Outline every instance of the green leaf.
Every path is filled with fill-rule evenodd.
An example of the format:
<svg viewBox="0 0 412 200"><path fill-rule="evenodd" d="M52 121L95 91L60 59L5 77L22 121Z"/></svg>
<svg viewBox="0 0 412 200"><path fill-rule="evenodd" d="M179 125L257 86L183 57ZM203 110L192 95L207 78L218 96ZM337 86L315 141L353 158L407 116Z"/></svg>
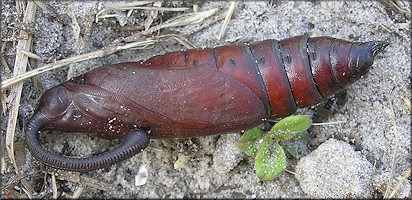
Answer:
<svg viewBox="0 0 412 200"><path fill-rule="evenodd" d="M312 123L312 119L307 116L303 115L299 115L297 116L290 116L286 118L285 118L273 126L271 130L268 133L276 139L279 140L287 140L294 136L297 132L300 132L305 130L309 128Z"/></svg>
<svg viewBox="0 0 412 200"><path fill-rule="evenodd" d="M265 140L262 144L261 148L258 150L255 161L255 167L257 176L262 180L269 181L275 179L283 170L286 165L286 160L285 155L283 149L278 143L274 143L274 147L270 148Z"/></svg>
<svg viewBox="0 0 412 200"><path fill-rule="evenodd" d="M247 141L249 142L242 143L238 143L236 144L242 151L249 156L254 156L256 154L257 150L256 145L254 141Z"/></svg>
<svg viewBox="0 0 412 200"><path fill-rule="evenodd" d="M236 145L248 155L250 156L254 156L257 152L256 141L254 141L262 135L262 133L260 129L255 127L255 128L245 131L245 132L242 136L242 137L237 140Z"/></svg>
<svg viewBox="0 0 412 200"><path fill-rule="evenodd" d="M285 148L285 150L289 153L296 159L299 157L297 149L295 147L288 145L284 143L280 144Z"/></svg>
<svg viewBox="0 0 412 200"><path fill-rule="evenodd" d="M294 138L298 140L303 142L308 143L310 139L309 140L309 136L307 130L300 132L295 134Z"/></svg>
<svg viewBox="0 0 412 200"><path fill-rule="evenodd" d="M249 141L253 141L260 137L262 134L261 130L258 128L256 127L245 131L243 135L239 138L237 142L242 143Z"/></svg>

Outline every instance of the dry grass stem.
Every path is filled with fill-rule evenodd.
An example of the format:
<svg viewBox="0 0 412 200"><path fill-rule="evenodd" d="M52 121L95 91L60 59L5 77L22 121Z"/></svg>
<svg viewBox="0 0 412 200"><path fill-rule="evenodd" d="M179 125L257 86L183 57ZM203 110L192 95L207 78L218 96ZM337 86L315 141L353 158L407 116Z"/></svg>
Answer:
<svg viewBox="0 0 412 200"><path fill-rule="evenodd" d="M338 121L334 122L325 122L317 123L313 123L311 124L316 126L317 125L323 126L324 125L332 125L337 124L346 123L346 121Z"/></svg>
<svg viewBox="0 0 412 200"><path fill-rule="evenodd" d="M31 172L31 174L27 174L23 176L17 175L12 178L5 183L3 183L1 190L4 190L6 188L10 188L14 187L14 185L18 184L16 183L20 181L24 184L22 185L32 193L30 194L35 193L35 191L32 185L26 180L24 179L26 178L33 175Z"/></svg>
<svg viewBox="0 0 412 200"><path fill-rule="evenodd" d="M2 56L6 47L8 42L6 41L5 43L4 41L0 50L0 55L1 63L5 68L4 67L4 72L6 72L6 74L10 74L11 72L9 67L4 57Z"/></svg>
<svg viewBox="0 0 412 200"><path fill-rule="evenodd" d="M1 41L4 42L13 42L13 44L18 40L27 40L27 38L13 35L12 36L5 38L1 38Z"/></svg>
<svg viewBox="0 0 412 200"><path fill-rule="evenodd" d="M388 0L386 1L400 12L402 13L411 14L411 10L408 7L404 2L397 0Z"/></svg>
<svg viewBox="0 0 412 200"><path fill-rule="evenodd" d="M146 48L151 45L155 44L157 41L157 39L151 38L147 38L146 40L142 41L131 42L121 46L117 46L115 49L115 52L122 50L134 48L135 49L142 49Z"/></svg>
<svg viewBox="0 0 412 200"><path fill-rule="evenodd" d="M0 189L5 192L6 192L6 190L11 193L9 194L15 197L13 198L32 198L35 192L33 188L30 183L26 180L25 179L28 175L24 176L19 175L15 176L2 186L5 186ZM24 194L20 194L15 190L16 188L19 190L23 190ZM21 181L23 187L19 187L19 186L18 182Z"/></svg>
<svg viewBox="0 0 412 200"><path fill-rule="evenodd" d="M77 43L78 43L79 37L80 39L80 34L81 30L80 26L77 21L76 16L74 13L72 16L72 24L74 37ZM73 9L72 6L69 8Z"/></svg>
<svg viewBox="0 0 412 200"><path fill-rule="evenodd" d="M149 10L162 11L179 12L186 11L190 9L185 7L181 8L176 8L160 7L141 7L137 6L135 7L120 8L112 9L115 10L130 10L134 9Z"/></svg>
<svg viewBox="0 0 412 200"><path fill-rule="evenodd" d="M159 2L149 1L141 1L143 2L123 3L107 4L103 10L99 11L96 15L96 23L98 23L99 19L102 18L116 17L119 15L117 14L108 14L102 15L104 12L112 10L128 10L127 16L128 18L132 14L133 10L140 9L140 10L157 11L155 12L161 11L176 12L180 12L189 10L189 8L173 8L161 7L162 2L158 1ZM142 7L142 5L144 5L155 2L154 3L152 7L146 6L147 7ZM150 14L147 19L148 19L148 24L151 24L150 19ZM155 18L154 16L153 19Z"/></svg>
<svg viewBox="0 0 412 200"><path fill-rule="evenodd" d="M82 193L84 189L84 188L85 187L81 186L79 187L78 187L75 191L72 196L69 196L70 199L78 199Z"/></svg>
<svg viewBox="0 0 412 200"><path fill-rule="evenodd" d="M5 115L6 115L7 111L7 107L8 99L6 93L5 89L4 91L3 89L0 94L0 97L2 105L2 112L3 110L2 114ZM2 142L1 147L3 150L4 148L4 146Z"/></svg>
<svg viewBox="0 0 412 200"><path fill-rule="evenodd" d="M134 10L129 10L126 16L127 18L130 17Z"/></svg>
<svg viewBox="0 0 412 200"><path fill-rule="evenodd" d="M151 28L147 30L147 33L151 33L159 30L164 28L168 28L196 24L200 23L205 19L216 13L219 9L215 8L213 9L212 9L200 12L193 12L180 15L170 19L171 20L167 20L164 24L160 24Z"/></svg>
<svg viewBox="0 0 412 200"><path fill-rule="evenodd" d="M172 37L170 38L174 39L182 45L186 47L188 49L192 49L196 48L196 46L190 42L190 41L183 37L176 34L166 34L168 35L158 36L161 37Z"/></svg>
<svg viewBox="0 0 412 200"><path fill-rule="evenodd" d="M394 32L398 34L406 40L409 40L409 35L405 34L402 30L406 30L403 27L407 25L409 26L409 23L403 23L405 24L399 23L393 23L392 25L394 26L389 26L389 27L385 25L381 24L378 24L377 26L387 31L388 32Z"/></svg>
<svg viewBox="0 0 412 200"><path fill-rule="evenodd" d="M16 182L21 180L23 177L24 176L15 176L13 177L5 183L3 181L2 184L3 184L1 190L5 190L3 189L8 188L15 184L16 184Z"/></svg>
<svg viewBox="0 0 412 200"><path fill-rule="evenodd" d="M32 199L33 197L33 193L25 188L26 187L22 187L22 189L29 199Z"/></svg>
<svg viewBox="0 0 412 200"><path fill-rule="evenodd" d="M392 101L389 93L387 91L387 96L392 115L391 120L393 123L394 133L394 137L395 143L392 157L389 182L388 183L386 190L384 194L384 199L387 199L389 194L389 191L392 185L393 180L393 176L395 169L395 159L397 155L398 143L397 129L395 115L393 108Z"/></svg>
<svg viewBox="0 0 412 200"><path fill-rule="evenodd" d="M240 36L236 37L223 40L226 42L224 43L233 43L238 41L242 39L243 38L245 37L243 36Z"/></svg>
<svg viewBox="0 0 412 200"><path fill-rule="evenodd" d="M77 183L91 187L99 190L106 191L110 190L110 185L107 183L103 181L98 180L81 175L77 174L79 173L74 173L66 172L62 174L56 174L56 178L60 180L64 180L72 182Z"/></svg>
<svg viewBox="0 0 412 200"><path fill-rule="evenodd" d="M53 193L52 197L53 199L57 199L58 197L57 187L56 182L56 178L54 173L51 173L52 183L52 195Z"/></svg>
<svg viewBox="0 0 412 200"><path fill-rule="evenodd" d="M198 12L199 10L199 6L198 2L196 2L193 4L193 8L192 8L194 12Z"/></svg>
<svg viewBox="0 0 412 200"><path fill-rule="evenodd" d="M273 119L269 118L269 119L266 120L268 121L278 123L280 120Z"/></svg>
<svg viewBox="0 0 412 200"><path fill-rule="evenodd" d="M188 25L184 27L179 29L180 35L192 35L192 34L201 30L208 27L213 24L224 19L226 15L225 12L222 11L213 16L206 18L202 23L198 24L194 24Z"/></svg>
<svg viewBox="0 0 412 200"><path fill-rule="evenodd" d="M297 173L286 169L283 170L293 175L297 175Z"/></svg>
<svg viewBox="0 0 412 200"><path fill-rule="evenodd" d="M403 100L408 108L410 112L411 110L412 112L411 104L410 100L406 98L403 98Z"/></svg>
<svg viewBox="0 0 412 200"><path fill-rule="evenodd" d="M237 3L237 1L232 1L230 6L228 10L224 21L220 32L218 36L218 40L221 40L222 37L225 32L230 19L234 11L235 7Z"/></svg>
<svg viewBox="0 0 412 200"><path fill-rule="evenodd" d="M72 21L71 19L72 24L71 24L73 28L73 34L77 44L78 44L82 43L79 41L81 40L80 35L81 30L80 26L77 21L76 16L74 13L75 12L73 8L72 4L70 4L69 7L72 12L73 12L72 17ZM76 66L72 65L69 65L69 67L66 79L67 80L71 79L73 77L75 69L74 67ZM78 48L75 48L77 51L78 53Z"/></svg>
<svg viewBox="0 0 412 200"><path fill-rule="evenodd" d="M141 1L143 2L126 3L122 3L108 4L106 5L104 10L133 10L137 9L146 10L165 11L168 11L177 12L189 10L190 9L185 7L181 8L173 8L163 7L159 6L159 1L156 2L154 1ZM145 5L154 2L153 6L152 7L148 6L142 7L142 5ZM161 4L163 2L160 2L160 6Z"/></svg>
<svg viewBox="0 0 412 200"><path fill-rule="evenodd" d="M107 183L103 181L95 179L85 176L80 176L80 183L84 184L89 186L103 191L107 191L111 189L111 186Z"/></svg>
<svg viewBox="0 0 412 200"><path fill-rule="evenodd" d="M126 8L138 6L141 6L149 4L155 2L153 1L134 1L136 2L128 3L121 3L107 4L106 3L105 8L110 9L118 9L120 8L124 10L128 10L123 8Z"/></svg>
<svg viewBox="0 0 412 200"><path fill-rule="evenodd" d="M0 174L4 175L6 172L6 164L5 159L2 155L1 160ZM1 148L3 149L4 147L2 144Z"/></svg>
<svg viewBox="0 0 412 200"><path fill-rule="evenodd" d="M17 11L20 15L20 17L23 12L25 5L23 0L17 0L16 3L16 9Z"/></svg>
<svg viewBox="0 0 412 200"><path fill-rule="evenodd" d="M19 47L17 47L18 52L19 51L28 57L31 58L38 60L42 60L43 59L39 56L29 51L27 51L23 49L22 49Z"/></svg>
<svg viewBox="0 0 412 200"><path fill-rule="evenodd" d="M71 64L69 64L69 68L68 68L66 80L68 81L69 80L74 76L75 69L75 65Z"/></svg>
<svg viewBox="0 0 412 200"><path fill-rule="evenodd" d="M164 151L162 149L149 146L146 148L149 149L162 152Z"/></svg>
<svg viewBox="0 0 412 200"><path fill-rule="evenodd" d="M4 57L2 55L0 58L1 65L5 66L4 67L4 71L6 74L10 74L10 72L11 72L9 67ZM2 54L4 52L1 52L1 56ZM3 44L5 44L4 42Z"/></svg>
<svg viewBox="0 0 412 200"><path fill-rule="evenodd" d="M95 22L98 23L100 18L101 18L100 15L104 12L108 10L104 9L100 11L96 14L95 18Z"/></svg>
<svg viewBox="0 0 412 200"><path fill-rule="evenodd" d="M107 15L99 16L99 18L106 19L104 18L109 18L114 17L112 18L120 16L117 14L105 14ZM98 22L96 19L96 24Z"/></svg>
<svg viewBox="0 0 412 200"><path fill-rule="evenodd" d="M39 0L36 0L34 1L37 5L38 6L47 13L51 13L51 12L43 2Z"/></svg>
<svg viewBox="0 0 412 200"><path fill-rule="evenodd" d="M404 183L407 178L411 175L411 170L412 168L409 168L407 172L402 176L402 178L397 184L394 189L391 193L388 198L392 198L400 187L401 187L402 183Z"/></svg>
<svg viewBox="0 0 412 200"><path fill-rule="evenodd" d="M23 178L21 180L22 185L23 183L23 188L25 192L29 197L33 196L33 193L35 193L35 189L34 188L31 184L30 182ZM20 177L22 177L22 175L17 175Z"/></svg>
<svg viewBox="0 0 412 200"><path fill-rule="evenodd" d="M19 83L12 88L10 95L8 98L10 101L10 108L9 112L7 128L6 133L6 148L10 159L16 171L16 173L20 175L16 162L14 155L14 137L20 101L22 91L23 83ZM13 76L17 76L24 73L26 70L28 59L27 55L18 50L17 50L14 69ZM34 21L36 10L36 3L30 0L27 4L27 8L23 18L23 22L29 23ZM30 51L30 48L32 40L32 36L26 32L22 30L20 32L20 36L25 36L29 39L25 40L19 40L17 47L23 50Z"/></svg>
<svg viewBox="0 0 412 200"><path fill-rule="evenodd" d="M157 10L154 10L150 11L146 11L149 13L146 19L145 20L145 25L144 25L146 32L149 29L152 24L154 20L158 15L159 11ZM154 7L161 7L163 2L164 1L158 1L153 4ZM128 17L130 16L132 12L129 12L134 10L129 10Z"/></svg>
<svg viewBox="0 0 412 200"><path fill-rule="evenodd" d="M406 22L405 23L401 23L393 21L388 21L392 24L388 25L383 24L378 21L371 21L367 23L375 27L377 29L382 29L388 32L392 33L394 32L404 38L404 39L409 41L410 37L410 23ZM401 9L399 6L393 6L397 4L392 1L388 0L383 0L385 1L381 1L382 5L377 7L382 13L387 13L388 8L386 7L393 7L402 13L406 13L408 15L412 14L408 7L404 5L401 7L406 9ZM401 4L401 1L397 1L400 2Z"/></svg>

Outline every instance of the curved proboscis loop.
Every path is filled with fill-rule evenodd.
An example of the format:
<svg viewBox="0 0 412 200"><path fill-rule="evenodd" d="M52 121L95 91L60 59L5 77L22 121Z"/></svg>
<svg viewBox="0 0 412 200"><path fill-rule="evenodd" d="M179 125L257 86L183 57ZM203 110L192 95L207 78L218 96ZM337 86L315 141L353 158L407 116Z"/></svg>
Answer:
<svg viewBox="0 0 412 200"><path fill-rule="evenodd" d="M138 129L129 133L118 147L114 149L98 155L86 158L73 158L67 157L50 152L41 145L39 139L40 131L44 122L46 119L40 114L34 114L27 127L26 136L26 140L27 146L31 152L32 155L44 164L54 168L72 171L92 171L97 169L109 167L117 162L127 159L144 150L150 142L148 134L143 129Z"/></svg>

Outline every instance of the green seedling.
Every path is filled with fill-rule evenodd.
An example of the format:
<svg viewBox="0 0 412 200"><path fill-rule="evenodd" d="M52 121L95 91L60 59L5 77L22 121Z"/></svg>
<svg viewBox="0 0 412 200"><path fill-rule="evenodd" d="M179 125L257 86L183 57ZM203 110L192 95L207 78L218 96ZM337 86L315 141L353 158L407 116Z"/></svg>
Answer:
<svg viewBox="0 0 412 200"><path fill-rule="evenodd" d="M261 146L257 153L254 166L255 166L257 176L262 180L269 181L275 179L283 170L286 165L286 160L285 155L283 149L278 143L274 143L273 146L268 144L264 141Z"/></svg>
<svg viewBox="0 0 412 200"><path fill-rule="evenodd" d="M268 133L269 135L273 135L274 136L276 140L287 140L291 138L296 134L305 130L309 128L312 123L312 119L307 116L291 116L286 118L285 118L277 123L272 128Z"/></svg>
<svg viewBox="0 0 412 200"><path fill-rule="evenodd" d="M255 168L257 176L262 180L268 181L274 179L282 172L286 165L286 159L284 149L294 157L298 157L296 148L285 144L284 141L294 138L303 142L308 142L309 140L308 134L306 130L311 126L312 120L307 116L292 116L285 118L274 125L268 133L264 134L262 132L259 128L255 128L245 131L241 138L236 142L237 146L250 156L256 156L255 161Z"/></svg>
<svg viewBox="0 0 412 200"><path fill-rule="evenodd" d="M241 138L238 139L236 143L238 147L244 151L248 156L253 156L255 155L257 151L256 144L258 138L262 136L262 131L258 128L256 127L249 130L245 131Z"/></svg>

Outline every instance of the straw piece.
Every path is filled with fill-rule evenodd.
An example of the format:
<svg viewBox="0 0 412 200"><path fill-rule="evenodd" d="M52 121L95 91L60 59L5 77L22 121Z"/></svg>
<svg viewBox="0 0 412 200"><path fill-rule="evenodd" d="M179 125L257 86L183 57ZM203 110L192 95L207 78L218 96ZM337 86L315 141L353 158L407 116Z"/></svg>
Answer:
<svg viewBox="0 0 412 200"><path fill-rule="evenodd" d="M55 174L57 179L62 180L70 181L71 182L78 183L84 185L86 185L93 188L104 191L109 191L111 187L110 186L109 184L103 181L81 175L79 175L79 173L76 173L66 172L62 174Z"/></svg>
<svg viewBox="0 0 412 200"><path fill-rule="evenodd" d="M140 2L126 3L122 3L108 4L106 5L104 10L131 10L138 9L147 10L166 11L174 11L176 12L189 10L190 9L185 7L179 8L173 8L157 6L159 5L159 1L155 2L155 1L142 1ZM153 2L154 2L154 3L152 7L148 6L142 7L142 5L145 5Z"/></svg>
<svg viewBox="0 0 412 200"><path fill-rule="evenodd" d="M182 28L177 28L177 31L179 31L181 36L186 35L190 35L203 29L206 28L210 27L210 25L215 24L215 23L224 19L226 15L225 12L219 12L213 16L206 18L202 23L198 24L194 24L188 25Z"/></svg>
<svg viewBox="0 0 412 200"><path fill-rule="evenodd" d="M34 1L37 5L38 6L42 9L47 13L51 13L51 12L43 2L39 0L36 0Z"/></svg>
<svg viewBox="0 0 412 200"><path fill-rule="evenodd" d="M164 11L178 12L185 11L189 10L189 8L184 7L180 8L176 8L160 7L142 7L138 6L140 7L134 7L118 8L112 10L125 10L136 9L147 10Z"/></svg>
<svg viewBox="0 0 412 200"><path fill-rule="evenodd" d="M85 188L81 186L79 187L75 190L75 191L72 196L71 196L68 198L74 199L78 199L82 193L84 189Z"/></svg>
<svg viewBox="0 0 412 200"><path fill-rule="evenodd" d="M396 193L399 188L401 187L402 183L404 183L407 178L411 175L411 170L412 168L408 168L410 169L408 170L397 184L394 189L391 193L388 198L392 198Z"/></svg>
<svg viewBox="0 0 412 200"><path fill-rule="evenodd" d="M237 3L237 1L232 1L226 16L220 32L218 36L218 40L221 40L222 37L225 32L230 19L234 11L235 7Z"/></svg>
<svg viewBox="0 0 412 200"><path fill-rule="evenodd" d="M105 7L107 9L119 9L121 8L125 10L129 10L124 8L139 6L140 6L152 3L155 1L134 1L136 2L128 3L122 3L106 4Z"/></svg>
<svg viewBox="0 0 412 200"><path fill-rule="evenodd" d="M196 46L190 42L190 41L183 37L175 34L169 34L170 36L171 37L177 41L188 49L192 49L196 48Z"/></svg>
<svg viewBox="0 0 412 200"><path fill-rule="evenodd" d="M391 120L393 122L394 134L394 140L395 144L394 146L391 164L390 175L389 181L383 198L386 199L388 198L390 188L391 188L393 180L393 176L395 169L395 159L397 156L398 145L399 143L398 141L397 128L395 114L393 109L392 100L390 96L389 92L387 92L387 96L392 115Z"/></svg>
<svg viewBox="0 0 412 200"><path fill-rule="evenodd" d="M52 193L53 193L52 197L53 199L57 199L58 197L57 187L56 182L56 177L54 173L51 173L52 183Z"/></svg>
<svg viewBox="0 0 412 200"><path fill-rule="evenodd" d="M10 74L11 72L9 67L5 59L2 55L3 55L5 49L8 42L6 41L4 42L3 43L0 51L0 55L1 63L5 68L4 67L4 72L6 72L6 74Z"/></svg>
<svg viewBox="0 0 412 200"><path fill-rule="evenodd" d="M150 27L152 24L154 20L158 15L159 11L157 10L151 10L153 11L148 11L149 13L145 21L145 30L147 31ZM163 2L164 1L158 1L153 4L154 7L161 7Z"/></svg>
<svg viewBox="0 0 412 200"><path fill-rule="evenodd" d="M6 148L10 159L18 175L20 175L15 159L14 154L14 137L17 119L22 90L23 83L19 83L14 86L11 90L9 98L7 98L11 100L9 105L11 106L9 113L8 122L6 133ZM13 75L16 76L24 73L26 69L28 61L28 57L23 52L18 50L19 49L30 51L30 48L32 40L32 36L26 32L22 30L20 32L20 36L29 38L26 40L19 40L18 44ZM28 1L26 10L23 21L29 23L34 21L36 10L36 3L33 1Z"/></svg>
<svg viewBox="0 0 412 200"><path fill-rule="evenodd" d="M28 57L38 60L42 60L42 58L36 54L32 53L32 52L21 49L18 47L16 48L22 53Z"/></svg>
<svg viewBox="0 0 412 200"><path fill-rule="evenodd" d="M405 103L409 110L410 111L412 111L411 103L409 99L405 98L403 98L404 103Z"/></svg>
<svg viewBox="0 0 412 200"><path fill-rule="evenodd" d="M164 23L153 27L148 30L147 33L151 33L158 30L165 28L169 28L174 27L189 25L200 23L205 19L216 13L219 9L215 8L213 9L212 9L200 12L194 12L181 15L180 15L169 20Z"/></svg>

